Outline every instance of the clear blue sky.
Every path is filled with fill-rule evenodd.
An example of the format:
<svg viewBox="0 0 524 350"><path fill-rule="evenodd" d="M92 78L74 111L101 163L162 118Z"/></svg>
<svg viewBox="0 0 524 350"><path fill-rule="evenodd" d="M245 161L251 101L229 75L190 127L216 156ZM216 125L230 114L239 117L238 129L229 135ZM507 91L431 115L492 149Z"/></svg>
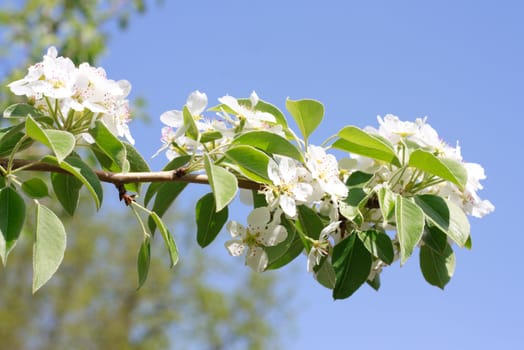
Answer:
<svg viewBox="0 0 524 350"><path fill-rule="evenodd" d="M131 80L134 94L146 97L149 104L147 110L155 119L153 125L131 124L138 148L149 156L159 147L160 114L166 110L180 108L191 91L198 89L207 93L211 101L225 94L246 98L253 89L263 98L283 108L286 98L316 98L326 105L325 121L312 138L318 143L345 125L376 125L376 116L392 113L409 120L426 116L444 139L453 144L459 139L465 160L483 164L488 177L480 194L495 203L496 211L482 220L472 219L473 251L458 250L455 276L444 291L428 285L419 271L417 255L401 269L398 264L383 271L381 290L377 293L365 286L348 300L332 302L329 291L319 286L306 272L304 258L296 261L298 299L301 303L295 332L284 341L287 349L316 349L329 346L360 349L518 349L524 339L524 285L521 253L524 247L522 185L524 137L523 133L524 71L524 3L517 1L285 1L166 1L162 7L151 6L145 16L133 18L129 31L112 35L107 53L101 62L111 78ZM165 159L159 157L153 162L158 170Z"/></svg>

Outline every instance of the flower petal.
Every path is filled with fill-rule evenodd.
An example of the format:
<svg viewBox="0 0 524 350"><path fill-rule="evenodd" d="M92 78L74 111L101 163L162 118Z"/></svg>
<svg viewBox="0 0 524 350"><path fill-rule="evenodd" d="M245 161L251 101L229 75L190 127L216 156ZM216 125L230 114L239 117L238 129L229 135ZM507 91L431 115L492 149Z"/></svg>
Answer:
<svg viewBox="0 0 524 350"><path fill-rule="evenodd" d="M287 232L284 226L280 225L275 225L277 226L270 227L269 230L259 237L259 242L263 244L265 246L274 246L284 241L287 237Z"/></svg>
<svg viewBox="0 0 524 350"><path fill-rule="evenodd" d="M227 95L218 99L219 102L225 105L238 114L241 109L241 108L237 100L232 96Z"/></svg>
<svg viewBox="0 0 524 350"><path fill-rule="evenodd" d="M171 127L177 128L183 125L183 116L181 111L175 110L170 110L172 111L167 111L163 113L160 117L160 120L165 124Z"/></svg>
<svg viewBox="0 0 524 350"><path fill-rule="evenodd" d="M279 202L280 206L284 212L284 213L290 217L295 217L296 213L296 204L294 199L289 196L285 194L280 195L280 200Z"/></svg>
<svg viewBox="0 0 524 350"><path fill-rule="evenodd" d="M255 209L249 214L249 215L247 219L249 226L256 227L264 226L269 222L270 218L270 212L268 207L260 207Z"/></svg>
<svg viewBox="0 0 524 350"><path fill-rule="evenodd" d="M205 93L201 93L201 92L197 90L193 92L192 92L188 98L186 103L188 108L193 116L197 116L201 115L207 106L208 101L207 96Z"/></svg>
<svg viewBox="0 0 524 350"><path fill-rule="evenodd" d="M258 104L259 98L255 91L253 91L250 96L249 99L251 103L251 108L256 108L254 107Z"/></svg>
<svg viewBox="0 0 524 350"><path fill-rule="evenodd" d="M276 162L272 159L270 159L268 163L268 175L269 177L272 181L274 185L278 186L282 183L281 182L279 167Z"/></svg>
<svg viewBox="0 0 524 350"><path fill-rule="evenodd" d="M313 268L317 265L318 251L315 247L312 247L310 250L309 254L308 252L307 263L307 271L309 272L313 272Z"/></svg>
<svg viewBox="0 0 524 350"><path fill-rule="evenodd" d="M246 231L245 227L241 224L235 221L229 221L226 227L229 232L231 233L232 237L244 236Z"/></svg>
<svg viewBox="0 0 524 350"><path fill-rule="evenodd" d="M225 246L231 256L238 256L242 255L245 250L247 246L246 244L239 240L230 240L225 243Z"/></svg>
<svg viewBox="0 0 524 350"><path fill-rule="evenodd" d="M257 272L263 272L266 268L268 264L268 257L265 251L260 247L251 247L248 252L246 256L246 265L247 265Z"/></svg>

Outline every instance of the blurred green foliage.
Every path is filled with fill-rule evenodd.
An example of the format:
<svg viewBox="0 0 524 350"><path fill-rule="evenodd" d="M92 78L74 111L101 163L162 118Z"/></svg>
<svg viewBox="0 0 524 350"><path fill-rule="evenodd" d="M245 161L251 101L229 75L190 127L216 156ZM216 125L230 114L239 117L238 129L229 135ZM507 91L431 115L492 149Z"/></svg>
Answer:
<svg viewBox="0 0 524 350"><path fill-rule="evenodd" d="M176 233L183 256L181 262L173 269L168 268L169 260L159 236L155 237L151 266L147 283L137 292L136 256L142 237L131 216L120 212L95 212L91 205L84 205L82 200L78 214L73 218L61 215L68 232L68 247L62 266L50 282L35 295L31 295L31 247L30 226L20 241L17 250L10 255L7 267L0 268L0 301L2 299L0 337L3 349L234 349L264 349L277 347L278 339L288 329L292 317L288 300L288 291L276 288L276 274L258 275L240 267L235 259L224 260L225 255L214 255L200 250L191 232L195 232L194 225L184 222L183 213L171 219L178 222ZM231 276L231 271L241 271L241 274Z"/></svg>

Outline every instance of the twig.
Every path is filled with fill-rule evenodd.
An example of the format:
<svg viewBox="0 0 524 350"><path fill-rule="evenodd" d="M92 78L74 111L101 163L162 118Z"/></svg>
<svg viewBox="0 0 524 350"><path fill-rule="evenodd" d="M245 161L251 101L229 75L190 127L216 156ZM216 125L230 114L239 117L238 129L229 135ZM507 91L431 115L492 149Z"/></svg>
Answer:
<svg viewBox="0 0 524 350"><path fill-rule="evenodd" d="M182 182L202 184L209 184L209 180L206 174L184 174L180 177L181 171L178 169L170 171L144 172L114 173L109 171L93 170L98 177L100 181L114 184L116 185L130 183L172 182ZM14 159L12 169L24 168L23 171L32 171L51 172L69 174L68 172L57 165L43 162L35 162L27 160ZM250 180L238 179L238 186L243 189L260 190L264 186ZM7 166L8 158L0 158L0 166Z"/></svg>

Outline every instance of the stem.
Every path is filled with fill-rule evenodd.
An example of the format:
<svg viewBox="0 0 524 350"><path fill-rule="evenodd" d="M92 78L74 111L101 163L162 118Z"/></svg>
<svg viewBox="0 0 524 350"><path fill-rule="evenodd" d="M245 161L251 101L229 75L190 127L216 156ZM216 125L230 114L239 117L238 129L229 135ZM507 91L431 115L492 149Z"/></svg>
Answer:
<svg viewBox="0 0 524 350"><path fill-rule="evenodd" d="M135 207L136 203L132 201L131 205L131 209L136 218L140 225L143 232L145 238L150 238L150 235L148 231L145 226L143 221L136 209Z"/></svg>
<svg viewBox="0 0 524 350"><path fill-rule="evenodd" d="M23 142L29 138L27 135L23 135L14 146L8 161L6 165L7 167L7 173L11 172L12 168L13 170L14 160L15 162L14 156L18 151L21 146L22 146Z"/></svg>
<svg viewBox="0 0 524 350"><path fill-rule="evenodd" d="M325 147L327 147L327 144L330 143L330 142L338 137L338 134L334 134L334 135L329 136L327 139L322 142L320 146Z"/></svg>
<svg viewBox="0 0 524 350"><path fill-rule="evenodd" d="M181 182L203 184L209 184L209 180L206 174L186 174L182 176L178 176L176 170L169 171L116 173L100 170L94 170L100 181L115 184L138 183L163 182ZM57 165L36 161L38 162L16 159L12 159L12 169L18 169L22 168L24 170L61 173L68 174L68 172ZM254 190L259 190L265 186L250 180L239 179L238 184L240 188ZM9 163L9 159L4 158L0 158L0 167L4 167Z"/></svg>
<svg viewBox="0 0 524 350"><path fill-rule="evenodd" d="M56 115L56 111L54 110L48 97L46 96L45 95L45 100L48 108L50 112L52 118L59 127L60 124L58 120Z"/></svg>

